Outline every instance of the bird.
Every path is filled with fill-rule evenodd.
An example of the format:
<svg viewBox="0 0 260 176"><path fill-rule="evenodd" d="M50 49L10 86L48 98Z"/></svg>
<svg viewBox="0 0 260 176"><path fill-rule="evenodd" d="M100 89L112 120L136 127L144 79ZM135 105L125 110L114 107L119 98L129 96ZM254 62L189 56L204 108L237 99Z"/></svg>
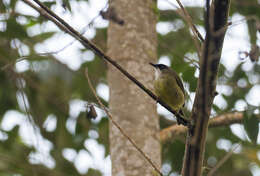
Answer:
<svg viewBox="0 0 260 176"><path fill-rule="evenodd" d="M155 69L154 90L157 97L163 101L168 105L175 111L183 115L182 109L185 104L185 92L182 80L181 79L178 74L174 70L167 66L163 64L156 64L150 63L154 68Z"/></svg>

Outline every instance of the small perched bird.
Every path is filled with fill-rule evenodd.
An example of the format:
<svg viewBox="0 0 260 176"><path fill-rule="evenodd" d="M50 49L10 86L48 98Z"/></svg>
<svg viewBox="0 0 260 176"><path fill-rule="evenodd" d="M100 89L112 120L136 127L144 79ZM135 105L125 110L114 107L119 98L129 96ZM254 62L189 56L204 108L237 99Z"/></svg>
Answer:
<svg viewBox="0 0 260 176"><path fill-rule="evenodd" d="M176 72L167 66L163 64L156 64L150 63L155 69L155 75L154 86L155 94L166 103L174 110L182 114L181 108L184 106L185 100L185 92L183 84L181 79Z"/></svg>

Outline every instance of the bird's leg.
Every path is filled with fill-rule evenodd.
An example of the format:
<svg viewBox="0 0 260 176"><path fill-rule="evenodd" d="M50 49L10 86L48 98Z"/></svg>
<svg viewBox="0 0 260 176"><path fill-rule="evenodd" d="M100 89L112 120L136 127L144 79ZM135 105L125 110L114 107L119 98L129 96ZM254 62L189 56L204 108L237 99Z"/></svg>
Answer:
<svg viewBox="0 0 260 176"><path fill-rule="evenodd" d="M177 121L177 123L178 125L183 124L183 120L180 118L176 117ZM178 112L183 118L184 116L184 114L181 108Z"/></svg>

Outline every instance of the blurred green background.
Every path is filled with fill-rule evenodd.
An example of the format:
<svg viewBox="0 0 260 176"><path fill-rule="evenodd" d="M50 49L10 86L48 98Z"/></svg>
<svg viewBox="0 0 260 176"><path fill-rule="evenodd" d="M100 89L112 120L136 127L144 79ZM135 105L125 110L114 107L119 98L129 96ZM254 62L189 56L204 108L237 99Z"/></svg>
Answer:
<svg viewBox="0 0 260 176"><path fill-rule="evenodd" d="M88 68L91 80L103 102L108 106L109 91L106 79L106 63L80 44L38 14L22 2L15 0L2 0L0 4L0 124L0 176L27 175L84 175L88 176L111 175L111 164L109 155L108 120L104 112L97 108L98 118L90 120L86 118L87 104L96 102L84 75L85 68ZM259 125L256 117L259 113L260 97L260 64L259 60L260 30L260 3L256 0L232 0L229 22L232 22L226 35L218 77L217 88L218 94L215 99L212 111L212 117L226 112L243 111L245 119L243 124L237 124L209 129L204 164L205 168L211 168L226 155L229 150L237 144L241 144L226 163L216 173L222 176L229 175L260 175L260 140L258 139ZM166 0L159 0L156 11L158 18L157 30L158 34L158 58L160 63L168 64L181 75L190 98L187 100L186 113L190 112L197 84L198 70L198 58L192 38L192 34L185 20L179 15L180 10ZM108 22L102 19L99 14L100 10L107 6L107 1L67 0L53 1L49 0L43 3L65 19L80 32L86 31L84 35L105 51L106 47L107 30ZM163 165L163 174L172 176L177 175L181 168L184 151L184 140L177 140L163 143L162 149ZM205 35L203 16L203 2L182 1L200 32ZM173 117L165 110L158 105L158 111L161 117L160 123L161 129L171 126Z"/></svg>

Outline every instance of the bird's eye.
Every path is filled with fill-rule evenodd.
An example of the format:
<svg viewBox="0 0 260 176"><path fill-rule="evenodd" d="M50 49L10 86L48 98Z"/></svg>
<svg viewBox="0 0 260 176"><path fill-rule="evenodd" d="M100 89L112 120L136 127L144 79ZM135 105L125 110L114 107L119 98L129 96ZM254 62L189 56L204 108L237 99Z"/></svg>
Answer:
<svg viewBox="0 0 260 176"><path fill-rule="evenodd" d="M162 64L159 64L158 66L160 70L166 69L168 67Z"/></svg>

